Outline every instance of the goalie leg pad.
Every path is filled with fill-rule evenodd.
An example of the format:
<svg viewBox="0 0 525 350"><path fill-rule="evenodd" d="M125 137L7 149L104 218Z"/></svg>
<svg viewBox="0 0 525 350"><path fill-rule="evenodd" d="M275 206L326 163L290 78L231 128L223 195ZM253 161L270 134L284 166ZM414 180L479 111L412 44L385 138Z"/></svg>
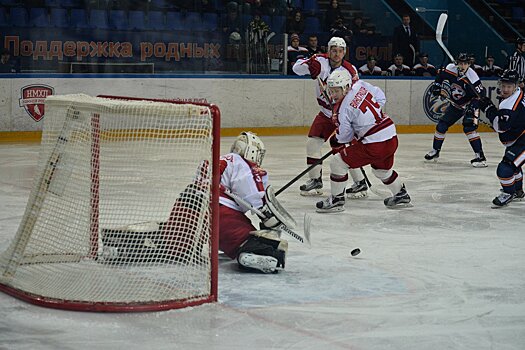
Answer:
<svg viewBox="0 0 525 350"><path fill-rule="evenodd" d="M239 254L237 259L241 270L252 272L256 272L257 271L267 273L276 272L278 267L285 268L285 257L288 246L288 241L279 239L277 232L272 230L260 230L250 232L250 236L246 242L239 248Z"/></svg>

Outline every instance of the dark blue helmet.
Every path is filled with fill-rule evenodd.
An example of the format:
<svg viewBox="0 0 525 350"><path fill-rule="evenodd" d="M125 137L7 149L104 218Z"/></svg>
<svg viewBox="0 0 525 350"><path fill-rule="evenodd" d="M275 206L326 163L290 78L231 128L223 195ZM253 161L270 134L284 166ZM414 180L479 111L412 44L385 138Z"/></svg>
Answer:
<svg viewBox="0 0 525 350"><path fill-rule="evenodd" d="M456 61L459 62L469 62L469 55L466 53L459 53L457 56Z"/></svg>
<svg viewBox="0 0 525 350"><path fill-rule="evenodd" d="M525 43L525 39L520 37L518 37L515 42L516 45L520 45Z"/></svg>
<svg viewBox="0 0 525 350"><path fill-rule="evenodd" d="M500 76L499 82L508 82L516 84L519 82L519 76L516 70L506 69Z"/></svg>

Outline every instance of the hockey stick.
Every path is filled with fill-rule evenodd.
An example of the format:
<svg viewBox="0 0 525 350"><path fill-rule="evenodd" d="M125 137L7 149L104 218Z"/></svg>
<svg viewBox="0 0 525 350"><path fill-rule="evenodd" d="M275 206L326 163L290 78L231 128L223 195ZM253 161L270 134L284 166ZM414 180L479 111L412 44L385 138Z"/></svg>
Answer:
<svg viewBox="0 0 525 350"><path fill-rule="evenodd" d="M446 13L442 13L439 18L438 21L436 28L436 40L439 45L452 62L455 63L455 61L453 57L443 42L442 37L443 32L448 16Z"/></svg>
<svg viewBox="0 0 525 350"><path fill-rule="evenodd" d="M312 169L320 164L331 155L332 155L332 151L330 149L330 151L317 160L307 168L299 174L278 190L277 190L275 194L276 196L278 195L288 188Z"/></svg>
<svg viewBox="0 0 525 350"><path fill-rule="evenodd" d="M305 240L310 246L310 229L311 219L305 215L304 228L304 238L300 235L295 232L282 223L277 227L277 230L280 230L286 233L293 238L301 243L305 243ZM266 215L265 214L238 195L234 193L229 189L224 187L224 193L231 197L234 201L245 209L250 211L256 215L261 219L265 219Z"/></svg>

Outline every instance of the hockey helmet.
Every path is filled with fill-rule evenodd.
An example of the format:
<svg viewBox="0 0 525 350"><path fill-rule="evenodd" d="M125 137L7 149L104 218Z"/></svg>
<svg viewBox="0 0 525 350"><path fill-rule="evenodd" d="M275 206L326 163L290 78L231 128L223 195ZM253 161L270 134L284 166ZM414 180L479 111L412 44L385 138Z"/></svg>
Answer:
<svg viewBox="0 0 525 350"><path fill-rule="evenodd" d="M459 53L457 56L456 61L459 62L469 62L469 55L466 53Z"/></svg>
<svg viewBox="0 0 525 350"><path fill-rule="evenodd" d="M518 71L507 69L500 75L499 81L502 82L507 82L517 84L519 81L519 76L517 72Z"/></svg>
<svg viewBox="0 0 525 350"><path fill-rule="evenodd" d="M242 157L247 160L255 163L259 166L261 165L266 151L263 143L258 136L253 133L249 132L241 132L241 133L234 142L231 148L231 152L239 154Z"/></svg>
<svg viewBox="0 0 525 350"><path fill-rule="evenodd" d="M518 37L515 41L516 46L519 45L525 44L525 39L520 37Z"/></svg>
<svg viewBox="0 0 525 350"><path fill-rule="evenodd" d="M339 37L332 37L329 41L327 46L329 51L332 46L338 47L342 47L344 50L345 55L346 53L346 47L347 47L346 43L344 39Z"/></svg>

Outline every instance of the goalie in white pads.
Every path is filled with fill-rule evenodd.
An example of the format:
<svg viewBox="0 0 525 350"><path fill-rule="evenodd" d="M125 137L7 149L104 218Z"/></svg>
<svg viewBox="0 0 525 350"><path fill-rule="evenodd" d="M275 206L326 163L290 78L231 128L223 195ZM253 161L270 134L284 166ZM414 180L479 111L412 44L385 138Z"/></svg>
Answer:
<svg viewBox="0 0 525 350"><path fill-rule="evenodd" d="M259 271L265 273L274 273L285 266L285 258L288 244L286 240L280 239L280 231L274 229L283 224L288 225L287 220L289 216L278 203L266 203L269 197L266 193L268 177L266 171L260 167L265 154L264 144L256 135L250 132L242 132L232 145L231 152L221 157L220 162L221 181L219 219L219 249L232 259L236 258L242 271ZM260 231L255 228L245 213L254 207L260 213L264 213ZM274 213L279 210L284 211L283 213Z"/></svg>
<svg viewBox="0 0 525 350"><path fill-rule="evenodd" d="M373 174L384 183L391 191L393 196L385 199L384 204L389 208L410 204L411 199L396 172L392 169L394 162L394 155L398 145L396 130L393 121L381 110L386 101L383 91L379 88L361 80L353 82L350 74L345 70L339 70L331 73L327 81L329 92L334 104L333 119L337 126L336 132L329 140L335 155L331 158L330 166L331 194L327 199L316 204L317 211L322 213L327 212L343 211L345 202L345 189L347 182L349 168L354 170L367 165L371 165Z"/></svg>
<svg viewBox="0 0 525 350"><path fill-rule="evenodd" d="M325 92L326 86L326 80L333 71L345 70L349 72L355 81L359 79L356 68L349 62L344 60L346 52L346 43L343 38L333 37L328 43L328 54L322 54L314 55L307 59L298 59L294 65L293 70L296 74L301 76L308 75L313 79L317 79L316 90L316 99L320 109L313 122L309 130L306 148L307 157L306 160L308 165L315 164L321 157L321 152L323 144L329 139L336 127L331 118L332 112L331 102L327 97ZM308 174L310 179L303 185L300 186L301 195L318 195L322 194L323 183L322 182L322 163L312 169Z"/></svg>

